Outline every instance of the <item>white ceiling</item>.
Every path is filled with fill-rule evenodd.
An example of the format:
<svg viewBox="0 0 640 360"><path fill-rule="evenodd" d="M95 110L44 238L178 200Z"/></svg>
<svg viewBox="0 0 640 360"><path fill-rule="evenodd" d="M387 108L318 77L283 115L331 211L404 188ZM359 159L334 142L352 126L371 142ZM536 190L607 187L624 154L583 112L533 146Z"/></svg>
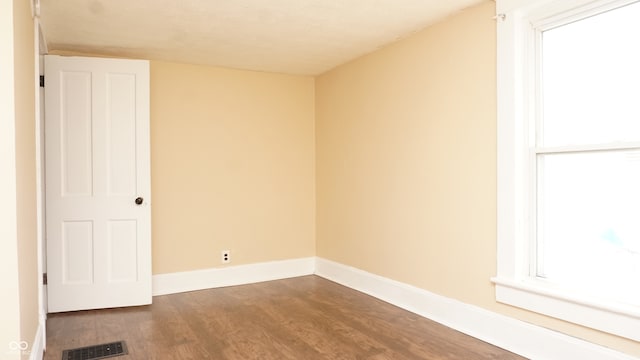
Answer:
<svg viewBox="0 0 640 360"><path fill-rule="evenodd" d="M40 11L44 36L49 50L68 51L110 56L138 58L220 66L260 71L310 75L319 74L406 36L460 10L484 0L41 0Z"/></svg>

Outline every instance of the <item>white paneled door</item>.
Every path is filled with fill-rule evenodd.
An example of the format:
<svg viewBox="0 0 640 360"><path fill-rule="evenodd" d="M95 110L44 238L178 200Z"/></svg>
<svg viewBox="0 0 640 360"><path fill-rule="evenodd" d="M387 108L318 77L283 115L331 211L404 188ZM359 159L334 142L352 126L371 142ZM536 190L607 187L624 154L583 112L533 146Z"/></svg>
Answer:
<svg viewBox="0 0 640 360"><path fill-rule="evenodd" d="M150 148L149 137L149 66L148 61L75 57L45 56L45 97L46 217L48 293L48 312L57 312L151 304Z"/></svg>

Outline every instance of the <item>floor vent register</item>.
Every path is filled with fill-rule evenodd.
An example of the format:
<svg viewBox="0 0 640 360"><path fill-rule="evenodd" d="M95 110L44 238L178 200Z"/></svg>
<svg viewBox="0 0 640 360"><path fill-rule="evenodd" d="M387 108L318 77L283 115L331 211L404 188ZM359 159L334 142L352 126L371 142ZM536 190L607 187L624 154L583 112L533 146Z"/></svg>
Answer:
<svg viewBox="0 0 640 360"><path fill-rule="evenodd" d="M85 347L67 350L64 350L62 354L62 360L95 360L124 355L128 354L128 350L125 341L119 341L110 343Z"/></svg>

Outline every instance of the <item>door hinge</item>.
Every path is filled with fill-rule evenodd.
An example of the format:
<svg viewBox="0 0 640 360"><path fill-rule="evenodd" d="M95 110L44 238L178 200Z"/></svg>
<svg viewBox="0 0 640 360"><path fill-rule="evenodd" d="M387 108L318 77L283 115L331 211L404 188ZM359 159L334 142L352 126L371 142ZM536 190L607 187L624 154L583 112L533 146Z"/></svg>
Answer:
<svg viewBox="0 0 640 360"><path fill-rule="evenodd" d="M45 85L45 80L44 75L40 75L39 78L39 85L40 87L44 87Z"/></svg>
<svg viewBox="0 0 640 360"><path fill-rule="evenodd" d="M48 284L48 280L47 273L43 273L43 285L47 285Z"/></svg>

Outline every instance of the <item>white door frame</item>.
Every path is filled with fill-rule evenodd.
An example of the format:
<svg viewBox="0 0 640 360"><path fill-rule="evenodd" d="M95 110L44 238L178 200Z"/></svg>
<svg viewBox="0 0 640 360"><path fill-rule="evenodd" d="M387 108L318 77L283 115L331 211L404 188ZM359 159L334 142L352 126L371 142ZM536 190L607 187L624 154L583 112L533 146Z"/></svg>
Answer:
<svg viewBox="0 0 640 360"><path fill-rule="evenodd" d="M46 270L45 207L44 201L45 197L44 170L44 123L45 115L43 89L39 85L39 76L44 75L44 70L43 55L48 52L45 41L42 36L41 28L39 20L39 6L32 4L34 19L35 77L36 84L35 99L35 120L36 171L37 246L38 286L39 333L42 349L46 349L46 321L48 313L46 295L46 287L43 281L43 275Z"/></svg>

